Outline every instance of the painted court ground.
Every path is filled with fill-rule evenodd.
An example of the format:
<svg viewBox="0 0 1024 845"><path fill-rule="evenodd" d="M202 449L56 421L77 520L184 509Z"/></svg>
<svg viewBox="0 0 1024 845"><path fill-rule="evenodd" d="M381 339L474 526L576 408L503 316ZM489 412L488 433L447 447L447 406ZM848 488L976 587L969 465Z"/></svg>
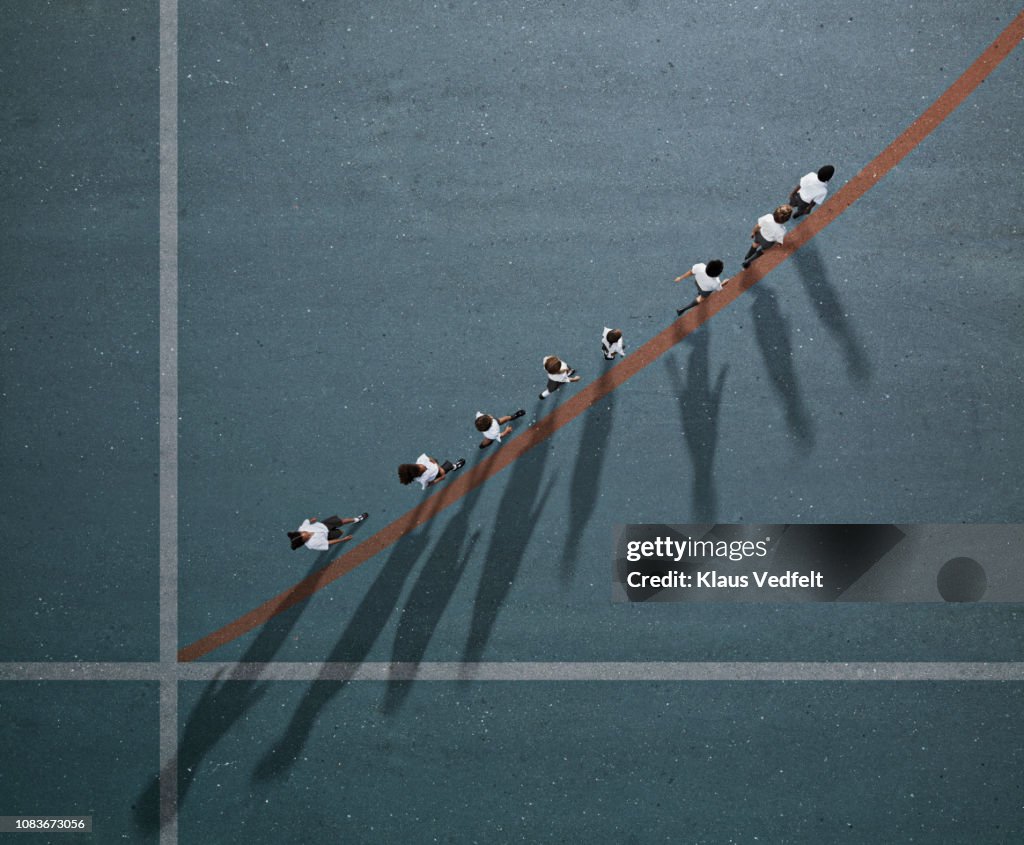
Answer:
<svg viewBox="0 0 1024 845"><path fill-rule="evenodd" d="M617 523L1021 523L1024 150L1024 14L1016 2L578 2L47 2L0 3L0 458L3 579L0 588L0 816L92 815L92 834L21 834L17 841L208 843L419 842L1016 842L1024 836L1023 619L1017 603L927 603L625 604L611 602L612 532ZM740 273L754 220L784 200L803 172L835 164L827 203L791 228L786 245ZM286 534L308 516L371 514L331 554L288 550ZM692 290L672 278L715 256L724 259L727 292L676 321ZM398 484L395 468L422 453L469 463L428 495ZM506 414L527 410L501 449L478 450L474 411ZM541 403L546 354L566 359L583 378ZM628 357L608 365L599 350L603 326L622 328Z"/></svg>

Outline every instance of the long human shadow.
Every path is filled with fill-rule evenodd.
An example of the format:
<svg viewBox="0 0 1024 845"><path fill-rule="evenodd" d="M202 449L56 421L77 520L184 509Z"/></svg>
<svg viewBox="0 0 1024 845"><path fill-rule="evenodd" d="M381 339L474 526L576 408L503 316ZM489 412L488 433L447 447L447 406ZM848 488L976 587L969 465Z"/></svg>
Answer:
<svg viewBox="0 0 1024 845"><path fill-rule="evenodd" d="M616 392L612 390L604 401L586 412L583 432L572 476L569 498L570 519L561 556L560 577L563 584L568 583L574 577L580 540L591 518L601 491L601 473L605 462L613 424ZM606 362L606 371L610 368L611 362Z"/></svg>
<svg viewBox="0 0 1024 845"><path fill-rule="evenodd" d="M849 374L855 381L865 382L871 379L872 366L853 326L845 315L841 301L835 288L829 281L827 268L821 257L816 243L812 240L797 251L793 257L796 270L818 316L828 332L832 335L844 353Z"/></svg>
<svg viewBox="0 0 1024 845"><path fill-rule="evenodd" d="M428 521L422 529L407 535L398 541L326 659L326 663L352 663L354 667L364 661L392 615L408 577L429 543L429 533L432 522ZM281 737L264 753L253 774L254 780L267 780L284 775L300 756L319 714L348 684L349 680L318 680L311 682L305 695L297 707ZM431 507L429 494L415 510L418 515Z"/></svg>
<svg viewBox="0 0 1024 845"><path fill-rule="evenodd" d="M430 640L449 603L480 536L480 531L474 532L467 542L471 515L482 491L482 484L463 497L460 507L438 539L420 572L401 612L392 652L392 662L418 664L422 661ZM384 713L392 714L402 706L415 680L393 680L386 685L384 698L381 708Z"/></svg>
<svg viewBox="0 0 1024 845"><path fill-rule="evenodd" d="M710 327L706 325L692 336L684 385L677 362L666 356L664 364L678 402L684 441L689 452L693 469L692 482L692 508L690 522L697 523L713 522L717 519L718 495L714 479L714 460L720 425L719 413L728 366L722 366L712 385L710 369Z"/></svg>
<svg viewBox="0 0 1024 845"><path fill-rule="evenodd" d="M206 686L188 717L175 757L150 783L135 803L135 823L143 830L150 831L159 828L160 817L152 813L152 808L159 807L159 786L161 778L171 777L176 770L178 781L178 800L174 812L179 812L204 759L221 738L266 692L267 684L247 670L243 677L237 669L226 677L218 676ZM269 620L261 629L241 659L240 663L267 662L279 651L308 605L308 601L302 601ZM305 578L322 573L347 544L341 544L317 555ZM355 533L360 525L354 525L350 533ZM305 579L293 589L299 590Z"/></svg>
<svg viewBox="0 0 1024 845"><path fill-rule="evenodd" d="M752 288L755 337L774 389L783 404L788 427L806 449L813 446L815 438L813 423L802 396L793 362L789 322L780 309L775 293L762 282Z"/></svg>
<svg viewBox="0 0 1024 845"><path fill-rule="evenodd" d="M548 436L551 423L551 414L537 422L539 444L515 462L495 518L494 528L483 564L464 651L463 662L477 662L484 652L501 609L519 570L528 544L551 491L553 481L541 492L541 485L552 439ZM542 407L539 401L533 412L535 418Z"/></svg>

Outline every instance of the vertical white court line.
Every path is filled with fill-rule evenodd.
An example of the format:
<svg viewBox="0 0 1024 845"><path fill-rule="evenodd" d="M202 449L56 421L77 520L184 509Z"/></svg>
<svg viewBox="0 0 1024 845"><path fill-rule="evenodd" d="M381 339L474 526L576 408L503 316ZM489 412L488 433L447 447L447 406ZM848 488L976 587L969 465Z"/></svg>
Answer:
<svg viewBox="0 0 1024 845"><path fill-rule="evenodd" d="M159 0L159 300L160 347L159 468L159 617L159 654L161 669L159 721L160 771L159 808L161 845L177 845L177 768L176 763L178 710L177 701L178 593L178 204L178 0Z"/></svg>

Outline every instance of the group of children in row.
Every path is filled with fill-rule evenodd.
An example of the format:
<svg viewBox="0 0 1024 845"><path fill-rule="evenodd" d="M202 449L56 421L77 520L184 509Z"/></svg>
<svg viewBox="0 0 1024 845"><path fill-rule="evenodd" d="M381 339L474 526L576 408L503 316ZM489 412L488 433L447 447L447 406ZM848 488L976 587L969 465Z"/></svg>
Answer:
<svg viewBox="0 0 1024 845"><path fill-rule="evenodd" d="M786 231L784 223L806 215L827 196L827 184L834 174L834 166L827 165L804 176L790 194L788 204L779 205L774 211L759 218L751 234L752 244L741 265L745 269L773 245L783 243ZM352 537L341 532L341 525L361 522L369 516L365 513L357 517L345 518L333 516L321 521L315 518L306 519L296 532L287 532L294 550L303 545L314 550L325 550ZM444 480L448 475L466 465L465 457L454 461L440 461L424 453L415 462L398 466L399 481L404 485L417 481L423 490ZM692 277L698 294L691 303L676 311L680 316L720 289L730 281L720 279L725 266L719 258L693 265L689 271L675 278L676 283ZM525 410L520 409L509 415L496 417L482 412L476 412L475 427L482 436L479 448L483 450L512 432L510 422L525 415ZM567 383L579 382L580 377L573 368L555 356L547 356L542 360L547 383L538 399L544 400ZM605 327L602 334L601 346L606 361L625 354L622 330Z"/></svg>
<svg viewBox="0 0 1024 845"><path fill-rule="evenodd" d="M790 194L788 204L779 205L774 211L759 218L751 234L752 243L742 263L743 269L747 269L752 262L777 243L782 245L786 231L784 224L791 219L796 219L809 213L811 209L822 202L827 194L827 184L834 174L834 166L826 165L818 170L804 175ZM683 314L723 287L729 280L720 278L725 266L721 260L716 259L705 263L694 264L690 271L676 278L676 283L693 276L697 292L695 299L688 305L677 310L677 315Z"/></svg>
<svg viewBox="0 0 1024 845"><path fill-rule="evenodd" d="M465 465L466 460L461 458L454 462L438 460L422 453L414 464L403 464L398 467L399 481L405 485L417 480L423 489L443 481L448 473L455 471ZM478 446L483 450L512 432L510 422L525 415L526 410L520 409L510 415L498 417L477 411L474 425L483 438ZM539 395L539 400L544 400L566 384L580 381L580 377L573 368L555 356L548 355L542 362L547 381L546 387ZM602 334L602 350L606 360L612 360L618 355L625 355L622 330L605 327Z"/></svg>

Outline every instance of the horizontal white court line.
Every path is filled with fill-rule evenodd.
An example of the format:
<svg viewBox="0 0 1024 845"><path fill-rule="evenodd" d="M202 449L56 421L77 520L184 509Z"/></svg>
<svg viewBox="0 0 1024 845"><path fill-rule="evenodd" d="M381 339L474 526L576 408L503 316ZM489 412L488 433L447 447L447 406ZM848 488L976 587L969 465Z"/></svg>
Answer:
<svg viewBox="0 0 1024 845"><path fill-rule="evenodd" d="M1024 681L1024 662L818 662L447 662L403 663L378 662L356 663L277 662L261 663L202 662L172 664L148 663L0 663L0 681L214 681L363 681L386 682L525 681L548 682L592 681L631 682L658 681Z"/></svg>
<svg viewBox="0 0 1024 845"><path fill-rule="evenodd" d="M713 662L523 662L337 663L276 663L189 663L179 665L179 679L184 680L205 680L218 675L223 679L371 681L592 681L632 682L637 681L772 681L795 680L821 681L946 680L1024 680L1024 663L945 663Z"/></svg>
<svg viewBox="0 0 1024 845"><path fill-rule="evenodd" d="M174 673L174 665L169 667L156 662L44 662L8 663L0 662L0 681L72 681L76 680L89 681L158 681Z"/></svg>

